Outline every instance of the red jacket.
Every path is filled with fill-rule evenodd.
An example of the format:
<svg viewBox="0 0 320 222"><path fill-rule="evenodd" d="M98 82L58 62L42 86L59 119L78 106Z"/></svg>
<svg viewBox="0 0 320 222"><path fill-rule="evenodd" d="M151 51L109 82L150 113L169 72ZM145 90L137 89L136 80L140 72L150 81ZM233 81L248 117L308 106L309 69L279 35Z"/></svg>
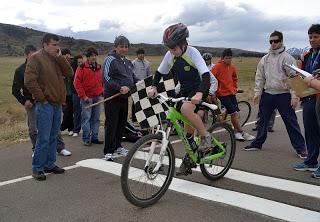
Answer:
<svg viewBox="0 0 320 222"><path fill-rule="evenodd" d="M237 90L237 84L238 80L236 72L235 67L232 63L228 66L225 64L223 60L221 60L212 68L211 72L216 78L218 82L218 88L216 94L218 97L221 96L235 95Z"/></svg>
<svg viewBox="0 0 320 222"><path fill-rule="evenodd" d="M101 65L97 64L96 68L94 69L91 64L89 64L87 60L85 63L79 66L78 67L76 71L74 81L73 83L78 95L83 100L86 96L90 98L96 97L102 95L103 91L102 76Z"/></svg>

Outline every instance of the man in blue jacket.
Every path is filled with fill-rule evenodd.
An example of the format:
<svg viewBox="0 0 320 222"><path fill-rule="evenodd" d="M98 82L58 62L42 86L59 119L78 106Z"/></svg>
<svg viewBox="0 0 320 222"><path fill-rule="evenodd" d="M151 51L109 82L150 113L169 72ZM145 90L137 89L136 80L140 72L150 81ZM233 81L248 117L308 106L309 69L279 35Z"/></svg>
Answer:
<svg viewBox="0 0 320 222"><path fill-rule="evenodd" d="M114 50L111 51L106 58L103 65L104 98L109 97L120 92L122 95L104 103L105 111L105 139L104 150L105 160L109 161L113 161L113 158L120 155L123 156L127 155L128 150L122 147L121 142L123 133L127 122L128 108L128 100L130 88L134 84L135 80L132 62L125 57L127 55L130 44L128 39L124 36L120 35L115 38L114 45Z"/></svg>

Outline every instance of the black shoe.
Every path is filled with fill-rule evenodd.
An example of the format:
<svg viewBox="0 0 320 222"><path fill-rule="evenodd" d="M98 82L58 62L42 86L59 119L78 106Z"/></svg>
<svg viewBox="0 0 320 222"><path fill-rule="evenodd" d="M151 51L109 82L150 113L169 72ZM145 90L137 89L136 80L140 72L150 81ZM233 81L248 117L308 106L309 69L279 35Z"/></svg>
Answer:
<svg viewBox="0 0 320 222"><path fill-rule="evenodd" d="M252 127L252 131L257 131L257 126L253 128Z"/></svg>
<svg viewBox="0 0 320 222"><path fill-rule="evenodd" d="M52 169L48 170L44 170L45 173L51 173L58 174L62 174L66 171L65 170L57 166L53 167Z"/></svg>
<svg viewBox="0 0 320 222"><path fill-rule="evenodd" d="M268 132L274 132L273 128L269 127L268 130Z"/></svg>
<svg viewBox="0 0 320 222"><path fill-rule="evenodd" d="M91 142L89 142L83 141L83 145L86 146L91 146Z"/></svg>
<svg viewBox="0 0 320 222"><path fill-rule="evenodd" d="M94 144L103 144L105 142L98 140L91 140L91 143Z"/></svg>
<svg viewBox="0 0 320 222"><path fill-rule="evenodd" d="M176 172L176 176L187 176L188 174L192 174L192 168L191 170L192 164L190 159L187 154L183 159L183 160L181 164L177 173Z"/></svg>
<svg viewBox="0 0 320 222"><path fill-rule="evenodd" d="M45 176L44 172L40 171L41 172L34 172L32 175L32 176L35 180L42 181L46 180L46 174Z"/></svg>

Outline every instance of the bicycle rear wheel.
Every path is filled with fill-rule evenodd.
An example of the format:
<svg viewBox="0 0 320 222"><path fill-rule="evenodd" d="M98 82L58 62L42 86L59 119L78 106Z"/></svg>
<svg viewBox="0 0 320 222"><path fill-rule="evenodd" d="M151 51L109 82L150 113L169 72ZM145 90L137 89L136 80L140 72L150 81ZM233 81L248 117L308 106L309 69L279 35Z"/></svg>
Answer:
<svg viewBox="0 0 320 222"><path fill-rule="evenodd" d="M212 110L208 108L207 108L204 110L204 114L202 120L206 129L210 129L211 126L217 121L216 118L216 114L214 114Z"/></svg>
<svg viewBox="0 0 320 222"><path fill-rule="evenodd" d="M251 113L251 106L249 102L245 101L239 101L238 104L240 119L240 125L243 126L247 123L250 117Z"/></svg>
<svg viewBox="0 0 320 222"><path fill-rule="evenodd" d="M127 200L134 205L140 207L147 207L157 202L164 194L167 190L171 182L174 175L175 165L175 158L174 151L169 141L169 143L164 154L162 164L159 170L155 170L156 166L159 161L162 141L162 134L150 134L138 140L129 152L122 166L121 179L121 184L123 193ZM152 147L154 147L154 151L152 154Z"/></svg>
<svg viewBox="0 0 320 222"><path fill-rule="evenodd" d="M219 143L223 145L225 149L224 153L219 146L213 140L214 147L205 153L205 157L220 153L223 154L220 158L214 160L208 161L204 164L200 164L200 168L202 173L207 179L212 180L216 180L222 177L227 173L231 166L234 158L236 148L236 144L235 140L234 133L230 125L225 123L216 123L208 130L212 137L216 139Z"/></svg>

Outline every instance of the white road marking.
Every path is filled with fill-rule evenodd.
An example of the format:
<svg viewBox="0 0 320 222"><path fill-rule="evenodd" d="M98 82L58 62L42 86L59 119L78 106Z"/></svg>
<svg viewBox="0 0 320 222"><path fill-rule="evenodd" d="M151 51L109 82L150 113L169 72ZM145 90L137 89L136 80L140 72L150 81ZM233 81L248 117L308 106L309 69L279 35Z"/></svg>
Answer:
<svg viewBox="0 0 320 222"><path fill-rule="evenodd" d="M171 190L182 193L208 200L226 204L272 217L288 221L320 222L320 213L313 211L265 199L242 193L221 189L176 178L173 178L172 182L169 188ZM121 174L121 164L113 162L109 162L99 159L89 159L78 162L77 164L83 167L87 167L120 176Z"/></svg>
<svg viewBox="0 0 320 222"><path fill-rule="evenodd" d="M289 180L266 176L261 175L234 169L230 169L224 177L229 179L246 183L264 187L269 188L290 192L302 195L320 199L320 186L313 185L300 182L291 181ZM135 156L135 158L146 160L146 153L138 151ZM175 162L176 167L179 167L182 162L182 160L176 157ZM153 158L155 160L159 160L159 155L154 153ZM165 157L163 164L168 165L167 159ZM196 171L201 172L200 168L198 167L195 169L191 169ZM217 171L218 166L214 166Z"/></svg>
<svg viewBox="0 0 320 222"><path fill-rule="evenodd" d="M32 178L31 174L30 176L27 176L19 178L6 181L0 182L0 187L3 186L19 182L27 180L32 179ZM78 165L71 165L73 166L64 167L65 170L69 170L72 169L77 168L80 166Z"/></svg>

